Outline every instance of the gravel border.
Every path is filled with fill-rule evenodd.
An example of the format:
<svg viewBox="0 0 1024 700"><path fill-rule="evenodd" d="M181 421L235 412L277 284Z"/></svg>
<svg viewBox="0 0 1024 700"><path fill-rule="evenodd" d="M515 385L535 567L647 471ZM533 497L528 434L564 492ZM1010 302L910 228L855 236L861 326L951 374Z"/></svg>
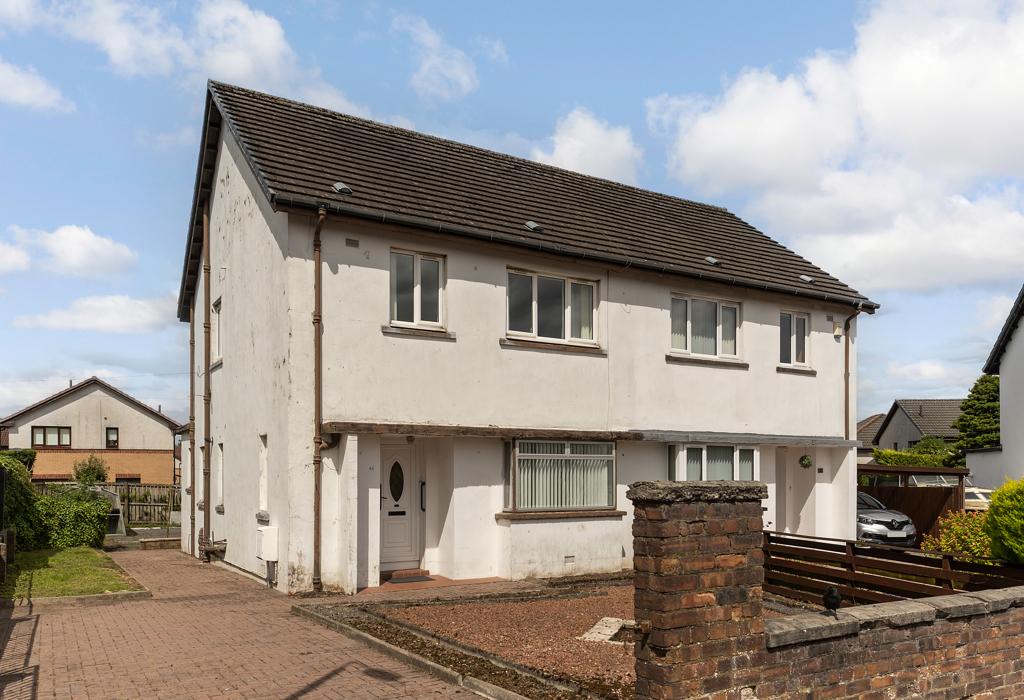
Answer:
<svg viewBox="0 0 1024 700"><path fill-rule="evenodd" d="M514 667L510 663L470 647L460 648L450 641L414 631L414 626L398 625L380 615L373 615L364 610L357 610L350 606L335 606L326 614L314 606L292 605L292 613L304 617L378 649L395 658L408 662L453 684L462 686L496 700L575 700L581 698L599 698L582 689L555 679L546 679L533 672L527 672Z"/></svg>

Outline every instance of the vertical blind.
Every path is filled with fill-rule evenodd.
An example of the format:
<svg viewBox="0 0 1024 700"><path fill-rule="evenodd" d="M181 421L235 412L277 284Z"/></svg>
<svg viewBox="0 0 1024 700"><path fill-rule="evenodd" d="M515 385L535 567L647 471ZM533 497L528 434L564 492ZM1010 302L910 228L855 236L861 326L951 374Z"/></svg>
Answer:
<svg viewBox="0 0 1024 700"><path fill-rule="evenodd" d="M706 480L754 480L755 449L751 448L736 448L732 446L709 446L705 447L685 447L685 480L693 481Z"/></svg>
<svg viewBox="0 0 1024 700"><path fill-rule="evenodd" d="M586 443L539 441L519 441L518 446L516 489L516 507L525 510L546 510L606 507L613 505L614 489L614 443Z"/></svg>
<svg viewBox="0 0 1024 700"><path fill-rule="evenodd" d="M692 303L691 314L692 352L699 354L717 355L717 303L709 301L695 299Z"/></svg>
<svg viewBox="0 0 1024 700"><path fill-rule="evenodd" d="M687 300L673 297L671 311L672 337L672 342L671 347L674 349L687 350Z"/></svg>
<svg viewBox="0 0 1024 700"><path fill-rule="evenodd" d="M571 320L571 338L583 340L593 340L594 287L590 284L571 282L571 308L570 312Z"/></svg>

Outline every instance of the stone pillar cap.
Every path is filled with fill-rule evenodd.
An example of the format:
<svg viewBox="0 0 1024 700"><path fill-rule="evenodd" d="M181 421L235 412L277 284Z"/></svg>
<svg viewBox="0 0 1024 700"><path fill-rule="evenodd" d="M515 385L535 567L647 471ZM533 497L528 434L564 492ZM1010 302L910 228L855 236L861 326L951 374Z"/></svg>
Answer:
<svg viewBox="0 0 1024 700"><path fill-rule="evenodd" d="M667 481L641 481L631 484L626 495L631 501L647 503L689 503L702 502L706 503L760 501L767 498L767 486L763 483L755 481Z"/></svg>

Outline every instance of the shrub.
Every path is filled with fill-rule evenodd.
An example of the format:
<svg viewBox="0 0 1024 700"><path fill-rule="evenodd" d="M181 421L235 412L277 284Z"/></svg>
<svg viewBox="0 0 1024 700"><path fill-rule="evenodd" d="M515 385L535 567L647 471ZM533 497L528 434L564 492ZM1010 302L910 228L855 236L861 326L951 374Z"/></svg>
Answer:
<svg viewBox="0 0 1024 700"><path fill-rule="evenodd" d="M991 539L985 530L986 512L975 512L953 511L943 516L938 523L938 537L926 535L922 542L922 549L946 552L960 555L971 560L986 559L992 556Z"/></svg>
<svg viewBox="0 0 1024 700"><path fill-rule="evenodd" d="M93 454L87 458L79 461L74 464L74 476L76 481L83 486L90 486L94 484L107 481L107 476L108 472L106 463L103 459Z"/></svg>
<svg viewBox="0 0 1024 700"><path fill-rule="evenodd" d="M940 437L930 435L926 435L919 441L908 449L908 453L923 454L942 455L944 458L952 452L949 445Z"/></svg>
<svg viewBox="0 0 1024 700"><path fill-rule="evenodd" d="M13 458L19 462L31 473L36 457L36 451L32 449L9 449L7 450L0 450L0 457L4 456Z"/></svg>
<svg viewBox="0 0 1024 700"><path fill-rule="evenodd" d="M49 543L52 548L60 549L77 546L87 546L98 547L102 545L107 527L107 517L111 504L87 489L78 488L48 493L38 498L39 511L49 533Z"/></svg>
<svg viewBox="0 0 1024 700"><path fill-rule="evenodd" d="M47 533L37 505L38 495L31 482L28 470L23 463L11 456L0 454L0 469L4 469L7 473L5 514L6 524L16 532L16 547L21 550L30 550L45 547L47 543Z"/></svg>
<svg viewBox="0 0 1024 700"><path fill-rule="evenodd" d="M905 466L943 467L948 455L923 452L902 451L874 448L873 453L874 461L879 464L889 466Z"/></svg>
<svg viewBox="0 0 1024 700"><path fill-rule="evenodd" d="M986 520L985 530L991 539L993 554L997 557L1016 564L1024 564L1024 480L1009 481L993 492Z"/></svg>

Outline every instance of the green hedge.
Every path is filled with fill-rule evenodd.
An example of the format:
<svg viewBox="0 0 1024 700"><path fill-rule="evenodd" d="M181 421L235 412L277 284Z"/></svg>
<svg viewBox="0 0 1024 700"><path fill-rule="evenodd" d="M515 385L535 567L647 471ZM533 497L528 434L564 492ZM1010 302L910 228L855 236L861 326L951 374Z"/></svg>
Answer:
<svg viewBox="0 0 1024 700"><path fill-rule="evenodd" d="M924 453L874 448L873 453L874 462L887 466L908 466L941 467L945 466L946 455L940 454Z"/></svg>
<svg viewBox="0 0 1024 700"><path fill-rule="evenodd" d="M985 524L985 532L991 537L993 554L998 558L1017 564L1024 564L1024 480L1007 482L993 493Z"/></svg>
<svg viewBox="0 0 1024 700"><path fill-rule="evenodd" d="M0 457L9 457L18 461L30 472L32 471L36 457L36 451L31 449L9 449L0 451Z"/></svg>
<svg viewBox="0 0 1024 700"><path fill-rule="evenodd" d="M7 470L6 504L5 508L6 525L16 531L16 547L20 550L30 550L47 546L47 536L45 527L37 507L37 493L31 482L28 470L22 462L7 454L0 454L0 469Z"/></svg>
<svg viewBox="0 0 1024 700"><path fill-rule="evenodd" d="M82 489L73 488L63 491L54 491L39 497L38 502L39 511L49 534L49 545L58 549L79 546L87 546L98 547L102 546L107 527L107 516L110 510L110 504L107 500L97 497L93 492Z"/></svg>
<svg viewBox="0 0 1024 700"><path fill-rule="evenodd" d="M938 538L927 534L922 541L922 549L958 554L970 560L988 559L992 557L991 539L984 529L988 514L981 512L950 511L938 521Z"/></svg>

